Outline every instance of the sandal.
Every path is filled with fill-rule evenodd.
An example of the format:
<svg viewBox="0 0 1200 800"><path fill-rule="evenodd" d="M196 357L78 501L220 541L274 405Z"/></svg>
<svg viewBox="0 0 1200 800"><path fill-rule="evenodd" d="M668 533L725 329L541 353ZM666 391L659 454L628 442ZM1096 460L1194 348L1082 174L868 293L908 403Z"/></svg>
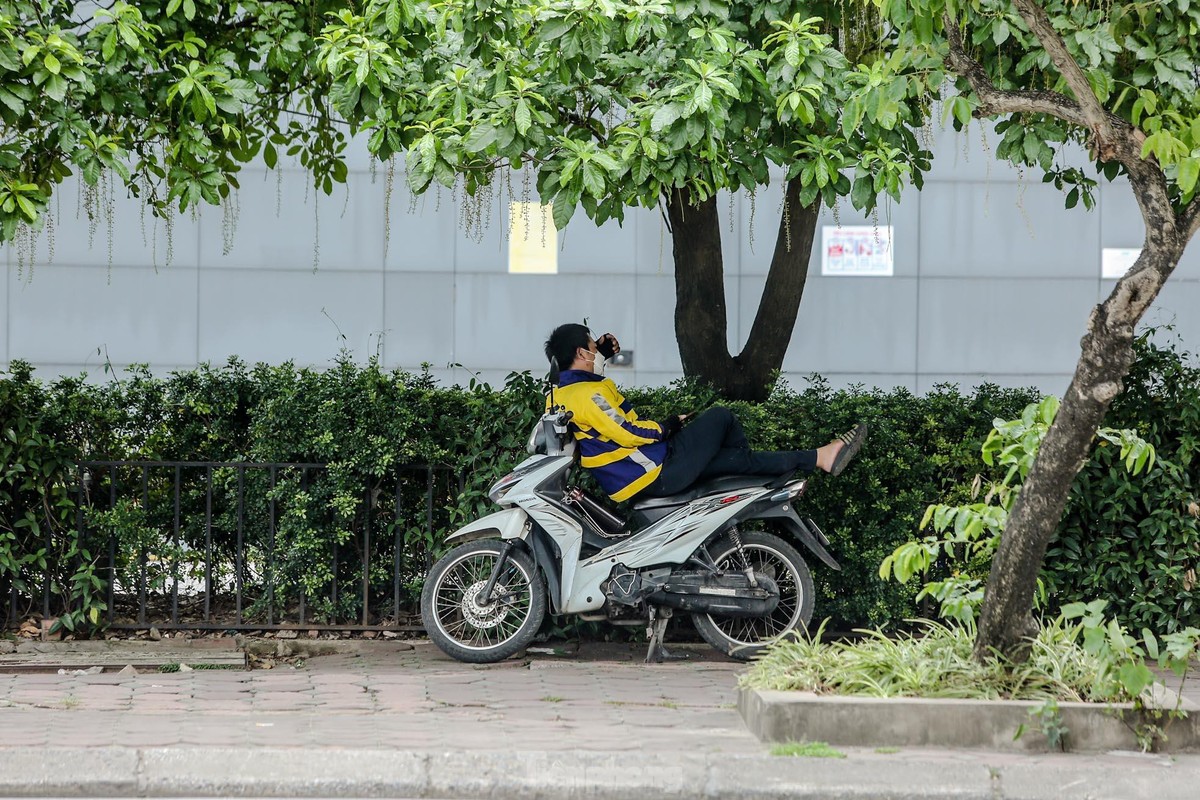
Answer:
<svg viewBox="0 0 1200 800"><path fill-rule="evenodd" d="M848 432L838 435L837 439L843 442L844 446L836 455L830 469L830 475L839 476L861 448L867 437L867 425L864 421L856 424Z"/></svg>

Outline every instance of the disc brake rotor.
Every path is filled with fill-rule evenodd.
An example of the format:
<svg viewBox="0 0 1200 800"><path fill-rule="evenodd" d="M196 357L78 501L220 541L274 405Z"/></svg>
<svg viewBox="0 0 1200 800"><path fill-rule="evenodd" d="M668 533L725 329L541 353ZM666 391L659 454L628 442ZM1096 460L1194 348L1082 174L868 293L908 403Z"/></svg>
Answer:
<svg viewBox="0 0 1200 800"><path fill-rule="evenodd" d="M493 589L493 598L490 604L485 606L480 604L479 600L487 581L478 581L466 589L462 600L461 607L463 615L472 626L479 629L489 629L498 626L509 615L509 606L499 603L499 598L507 594L507 589L504 585L497 583Z"/></svg>

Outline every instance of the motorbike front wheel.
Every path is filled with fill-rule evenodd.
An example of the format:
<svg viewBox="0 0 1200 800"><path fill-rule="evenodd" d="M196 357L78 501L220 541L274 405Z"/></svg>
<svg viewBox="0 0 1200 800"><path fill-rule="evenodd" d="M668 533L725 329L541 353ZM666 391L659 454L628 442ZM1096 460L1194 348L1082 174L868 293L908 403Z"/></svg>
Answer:
<svg viewBox="0 0 1200 800"><path fill-rule="evenodd" d="M774 611L767 616L754 618L721 617L703 613L692 614L693 624L704 640L720 651L735 658L749 660L764 650L769 644L794 631L806 628L812 617L814 600L814 586L811 574L804 560L793 546L775 534L753 531L740 532L746 557L753 571L771 578L779 586L780 598ZM741 572L743 566L733 539L726 534L709 547L709 552L720 571Z"/></svg>
<svg viewBox="0 0 1200 800"><path fill-rule="evenodd" d="M529 644L541 626L546 610L546 588L530 556L520 547L511 549L493 590L491 601L482 603L481 595L503 549L503 543L493 538L465 543L454 548L434 564L426 578L421 601L422 618L430 639L445 653L458 660L470 663L492 663L515 655Z"/></svg>

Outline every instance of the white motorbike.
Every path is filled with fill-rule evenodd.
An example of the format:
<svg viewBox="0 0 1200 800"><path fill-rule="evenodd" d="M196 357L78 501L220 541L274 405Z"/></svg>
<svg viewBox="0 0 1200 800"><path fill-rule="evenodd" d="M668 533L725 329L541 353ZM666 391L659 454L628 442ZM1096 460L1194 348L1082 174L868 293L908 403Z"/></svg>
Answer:
<svg viewBox="0 0 1200 800"><path fill-rule="evenodd" d="M424 624L432 641L452 658L471 663L497 662L525 650L537 633L547 612L626 626L647 626L647 661L660 661L667 655L662 645L667 622L675 612L689 613L698 632L711 646L735 658L750 659L770 643L808 625L814 612L812 575L795 545L803 546L831 569L841 569L827 550L828 540L811 519L801 519L794 507L807 482L793 477L734 476L715 479L674 496L635 500L628 520L621 520L568 480L577 461L569 413L554 406L536 425L527 446L532 455L492 486L488 496L503 509L470 523L447 537L458 544L431 567L420 601ZM742 529L753 520L769 522L778 533Z"/></svg>

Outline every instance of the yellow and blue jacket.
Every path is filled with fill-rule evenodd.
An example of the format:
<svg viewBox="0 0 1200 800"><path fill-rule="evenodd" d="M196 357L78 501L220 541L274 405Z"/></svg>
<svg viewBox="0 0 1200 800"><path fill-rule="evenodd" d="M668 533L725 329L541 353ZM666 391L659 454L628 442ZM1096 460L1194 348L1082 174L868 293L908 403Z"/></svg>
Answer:
<svg viewBox="0 0 1200 800"><path fill-rule="evenodd" d="M657 422L641 419L621 394L612 380L583 370L565 370L560 375L553 397L555 403L572 412L572 428L579 447L582 466L588 469L603 489L615 501L628 500L655 481L669 452L662 428Z"/></svg>

